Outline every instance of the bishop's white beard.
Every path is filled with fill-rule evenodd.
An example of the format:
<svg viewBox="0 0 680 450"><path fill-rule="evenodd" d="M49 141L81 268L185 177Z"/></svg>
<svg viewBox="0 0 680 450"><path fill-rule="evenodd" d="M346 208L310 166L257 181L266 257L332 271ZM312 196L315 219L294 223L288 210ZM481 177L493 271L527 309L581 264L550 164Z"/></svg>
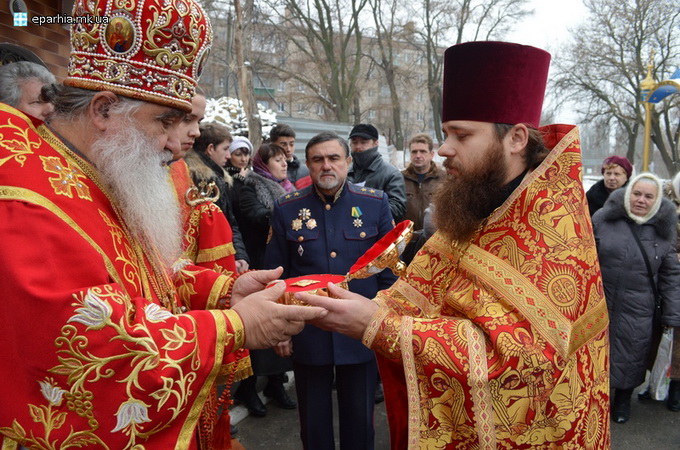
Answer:
<svg viewBox="0 0 680 450"><path fill-rule="evenodd" d="M104 136L93 143L90 158L99 171L101 179L108 187L116 200L128 229L147 251L157 250L165 267L168 272L182 252L182 233L181 214L169 173L165 164L172 158L168 152L156 150L157 144L142 133L127 118L123 118L119 129L110 135Z"/></svg>

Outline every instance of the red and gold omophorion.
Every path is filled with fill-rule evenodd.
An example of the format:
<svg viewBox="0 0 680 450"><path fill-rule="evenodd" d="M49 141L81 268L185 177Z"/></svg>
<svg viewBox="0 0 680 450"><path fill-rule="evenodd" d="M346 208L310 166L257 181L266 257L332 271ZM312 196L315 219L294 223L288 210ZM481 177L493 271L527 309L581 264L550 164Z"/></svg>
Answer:
<svg viewBox="0 0 680 450"><path fill-rule="evenodd" d="M378 353L394 449L606 449L610 448L607 313L596 249L581 179L580 145L577 127L558 125L541 128L551 153L536 170L529 172L503 205L493 212L470 242L453 242L438 232L425 245L409 267L406 275L376 299L380 306L364 336L364 342Z"/></svg>
<svg viewBox="0 0 680 450"><path fill-rule="evenodd" d="M3 269L0 285L4 305L0 320L2 331L0 382L0 440L2 448L15 448L17 443L29 448L93 448L122 449L141 448L186 449L196 447L195 431L198 417L222 367L224 356L243 347L243 324L235 311L185 309L186 302L193 301L204 306L228 294L234 279L188 264L181 273L198 281L205 275L215 289L179 296L175 283L164 271L157 256L146 253L138 242L130 236L109 192L103 187L93 167L66 147L47 127L0 103L0 232L4 238L0 253Z"/></svg>

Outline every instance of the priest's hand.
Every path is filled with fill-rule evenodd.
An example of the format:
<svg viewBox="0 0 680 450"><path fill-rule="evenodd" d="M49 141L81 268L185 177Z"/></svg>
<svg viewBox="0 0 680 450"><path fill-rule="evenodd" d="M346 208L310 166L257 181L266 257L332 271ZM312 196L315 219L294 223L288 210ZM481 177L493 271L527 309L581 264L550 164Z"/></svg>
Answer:
<svg viewBox="0 0 680 450"><path fill-rule="evenodd" d="M232 293L230 303L231 307L232 307L245 297L253 293L263 290L270 282L278 279L284 270L280 267L276 269L270 270L258 270L244 273L236 279Z"/></svg>
<svg viewBox="0 0 680 450"><path fill-rule="evenodd" d="M277 299L285 293L285 283L279 282L264 290L248 295L230 308L239 314L243 323L245 331L245 348L252 349L259 349L270 348L288 340L303 329L305 322L320 319L328 313L324 308L315 307L277 304Z"/></svg>
<svg viewBox="0 0 680 450"><path fill-rule="evenodd" d="M297 298L311 305L321 307L328 310L328 314L318 319L309 322L314 325L326 330L339 332L353 338L361 340L367 327L370 323L371 318L378 308L377 304L370 299L341 288L332 283L328 283L329 296L323 296L306 293L295 294Z"/></svg>

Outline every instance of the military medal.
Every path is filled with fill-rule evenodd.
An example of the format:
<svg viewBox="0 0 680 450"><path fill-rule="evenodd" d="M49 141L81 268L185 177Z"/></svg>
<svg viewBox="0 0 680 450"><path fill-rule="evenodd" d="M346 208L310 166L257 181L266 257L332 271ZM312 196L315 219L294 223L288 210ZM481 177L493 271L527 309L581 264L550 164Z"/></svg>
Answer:
<svg viewBox="0 0 680 450"><path fill-rule="evenodd" d="M302 227L302 220L300 219L294 219L292 222L292 229L295 231L299 231Z"/></svg>
<svg viewBox="0 0 680 450"><path fill-rule="evenodd" d="M363 226L363 222L360 217L362 214L361 210L358 206L354 206L351 211L351 215L355 218L353 222L353 225L357 228L359 228Z"/></svg>
<svg viewBox="0 0 680 450"><path fill-rule="evenodd" d="M301 257L304 252L304 250L302 246L303 245L299 245L297 252Z"/></svg>
<svg viewBox="0 0 680 450"><path fill-rule="evenodd" d="M303 208L299 211L298 218L304 221L310 219L311 215L311 214L310 210L306 208Z"/></svg>
<svg viewBox="0 0 680 450"><path fill-rule="evenodd" d="M310 219L306 221L306 226L309 230L313 230L315 227L316 229L317 224L315 219Z"/></svg>

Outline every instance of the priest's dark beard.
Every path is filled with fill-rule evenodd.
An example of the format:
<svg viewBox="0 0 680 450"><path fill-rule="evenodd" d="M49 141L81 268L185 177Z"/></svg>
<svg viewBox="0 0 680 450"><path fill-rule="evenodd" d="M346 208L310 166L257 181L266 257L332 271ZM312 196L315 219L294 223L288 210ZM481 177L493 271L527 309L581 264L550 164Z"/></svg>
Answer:
<svg viewBox="0 0 680 450"><path fill-rule="evenodd" d="M490 215L496 207L504 201L506 194L503 188L506 184L506 180L508 169L501 142L494 141L475 167L464 170L461 166L450 160L445 160L444 167L454 166L458 170L458 174L448 176L436 192L433 200L434 206L434 221L438 229L451 239L457 241L466 241L472 238L482 221Z"/></svg>

